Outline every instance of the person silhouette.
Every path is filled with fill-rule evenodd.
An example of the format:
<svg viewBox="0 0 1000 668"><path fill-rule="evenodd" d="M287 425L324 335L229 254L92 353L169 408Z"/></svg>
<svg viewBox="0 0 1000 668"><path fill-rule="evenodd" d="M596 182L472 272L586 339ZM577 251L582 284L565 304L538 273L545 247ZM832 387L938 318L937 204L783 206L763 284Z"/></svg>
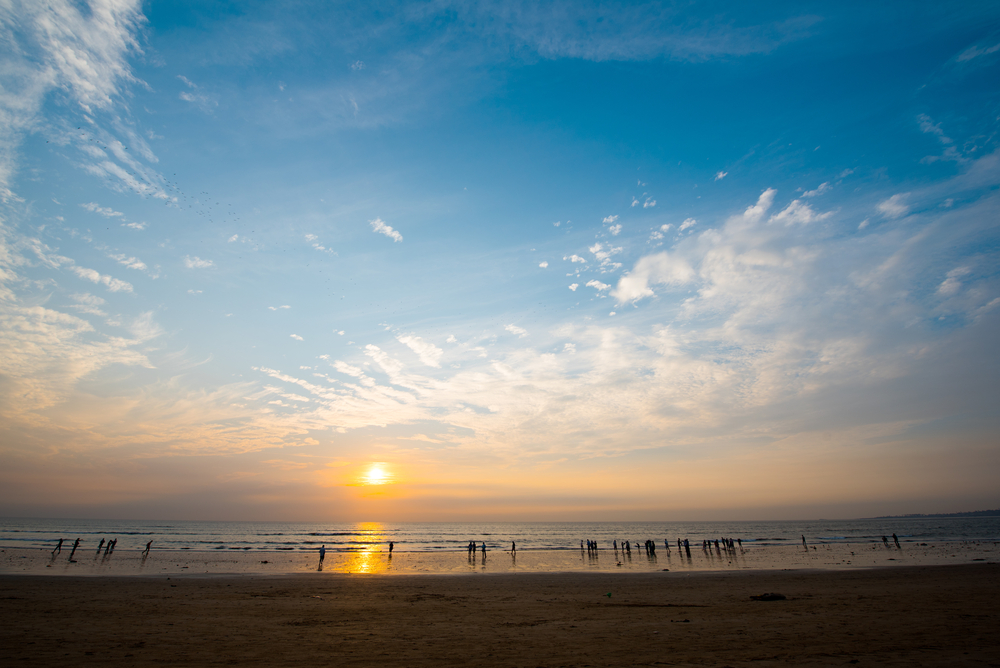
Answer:
<svg viewBox="0 0 1000 668"><path fill-rule="evenodd" d="M391 557L394 548L394 544L391 540L389 543L389 556Z"/></svg>

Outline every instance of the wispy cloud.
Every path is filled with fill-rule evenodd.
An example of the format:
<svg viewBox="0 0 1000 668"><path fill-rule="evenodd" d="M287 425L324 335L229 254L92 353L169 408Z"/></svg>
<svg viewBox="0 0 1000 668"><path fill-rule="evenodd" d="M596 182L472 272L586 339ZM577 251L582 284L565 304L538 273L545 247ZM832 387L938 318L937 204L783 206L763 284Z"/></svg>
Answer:
<svg viewBox="0 0 1000 668"><path fill-rule="evenodd" d="M505 330L521 338L522 338L528 335L527 330L516 325L512 324L505 325Z"/></svg>
<svg viewBox="0 0 1000 668"><path fill-rule="evenodd" d="M214 266L214 261L203 259L197 256L185 256L184 263L187 268L208 268Z"/></svg>
<svg viewBox="0 0 1000 668"><path fill-rule="evenodd" d="M395 242L400 242L404 239L401 234L379 218L369 221L373 231L391 238Z"/></svg>
<svg viewBox="0 0 1000 668"><path fill-rule="evenodd" d="M432 343L418 336L410 334L411 335L400 335L396 337L398 341L410 348L413 352L417 354L421 362L428 366L438 368L440 367L440 361L444 351L436 346Z"/></svg>
<svg viewBox="0 0 1000 668"><path fill-rule="evenodd" d="M909 206L905 203L909 193L901 193L894 195L878 204L876 209L888 218L897 218L909 213Z"/></svg>
<svg viewBox="0 0 1000 668"><path fill-rule="evenodd" d="M832 189L829 182L822 182L816 189L803 192L801 197L809 198L818 196L823 194L827 192Z"/></svg>
<svg viewBox="0 0 1000 668"><path fill-rule="evenodd" d="M718 181L723 179L724 178L728 175L728 172L724 171L719 171L715 174L714 181Z"/></svg>
<svg viewBox="0 0 1000 668"><path fill-rule="evenodd" d="M87 210L101 215L107 217L124 217L123 213L114 210L110 208L102 207L95 203L91 202L92 203L81 204L80 206Z"/></svg>

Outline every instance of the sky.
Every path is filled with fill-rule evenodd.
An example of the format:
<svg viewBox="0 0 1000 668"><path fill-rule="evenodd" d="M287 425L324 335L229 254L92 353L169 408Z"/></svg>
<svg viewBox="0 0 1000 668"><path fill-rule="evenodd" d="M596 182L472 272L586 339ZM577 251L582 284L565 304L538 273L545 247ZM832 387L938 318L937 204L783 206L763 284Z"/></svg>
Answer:
<svg viewBox="0 0 1000 668"><path fill-rule="evenodd" d="M994 2L934 3L742 2L427 2L0 0L0 515L148 519L355 521L706 520L837 518L976 510L1000 506L1000 5Z"/></svg>

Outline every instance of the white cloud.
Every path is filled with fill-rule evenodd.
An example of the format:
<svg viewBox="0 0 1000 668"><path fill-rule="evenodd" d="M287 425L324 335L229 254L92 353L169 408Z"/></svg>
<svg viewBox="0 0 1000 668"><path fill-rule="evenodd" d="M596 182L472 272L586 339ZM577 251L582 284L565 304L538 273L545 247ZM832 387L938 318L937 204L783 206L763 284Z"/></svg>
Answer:
<svg viewBox="0 0 1000 668"><path fill-rule="evenodd" d="M610 215L606 217L601 221L605 224L613 224L618 220L619 216L617 215Z"/></svg>
<svg viewBox="0 0 1000 668"><path fill-rule="evenodd" d="M950 137L946 136L941 128L940 123L935 124L931 118L925 114L919 114L918 119L922 132L936 136L941 144L945 147L943 151L940 155L930 156L926 156L920 161L926 165L940 160L951 161L961 164L968 162L968 158L961 154Z"/></svg>
<svg viewBox="0 0 1000 668"><path fill-rule="evenodd" d="M961 289L962 285L960 278L971 273L971 269L967 267L958 267L948 272L945 280L940 285L937 291L941 296L951 296L955 294Z"/></svg>
<svg viewBox="0 0 1000 668"><path fill-rule="evenodd" d="M573 343L564 343L563 351L569 354L576 354L576 345Z"/></svg>
<svg viewBox="0 0 1000 668"><path fill-rule="evenodd" d="M457 338L453 335L449 335L446 340L446 342L451 343L457 343Z"/></svg>
<svg viewBox="0 0 1000 668"><path fill-rule="evenodd" d="M345 335L345 331L343 330L334 330L334 333L338 334L339 336L343 336Z"/></svg>
<svg viewBox="0 0 1000 668"><path fill-rule="evenodd" d="M105 316L108 314L99 308L106 303L104 299L95 296L88 293L78 293L69 295L77 303L70 306L78 311L98 316Z"/></svg>
<svg viewBox="0 0 1000 668"><path fill-rule="evenodd" d="M862 230L868 227L869 225L869 220L870 219L866 218L858 225L858 230Z"/></svg>
<svg viewBox="0 0 1000 668"><path fill-rule="evenodd" d="M560 227L561 223L561 221L556 221L558 222L554 222L553 225L555 227Z"/></svg>
<svg viewBox="0 0 1000 668"><path fill-rule="evenodd" d="M126 256L122 254L109 254L108 257L115 260L121 264L129 268L141 271L147 271L147 265L137 258Z"/></svg>
<svg viewBox="0 0 1000 668"><path fill-rule="evenodd" d="M208 268L214 266L214 262L210 260L206 260L202 259L197 256L185 256L184 261L186 268Z"/></svg>
<svg viewBox="0 0 1000 668"><path fill-rule="evenodd" d="M268 309L274 311L276 311L280 309L291 309L290 305L282 305L277 307L273 306L269 306Z"/></svg>
<svg viewBox="0 0 1000 668"><path fill-rule="evenodd" d="M909 210L909 206L904 203L910 193L901 193L892 196L886 200L880 202L877 206L878 211L889 218L897 218L907 214Z"/></svg>
<svg viewBox="0 0 1000 668"><path fill-rule="evenodd" d="M570 290L575 292L579 286L579 284L577 283L573 283L567 287L570 289Z"/></svg>
<svg viewBox="0 0 1000 668"><path fill-rule="evenodd" d="M650 198L647 198L643 204L643 208L651 208L656 206L657 201Z"/></svg>
<svg viewBox="0 0 1000 668"><path fill-rule="evenodd" d="M187 292L189 294L202 294L203 292L202 290L192 289L188 289Z"/></svg>
<svg viewBox="0 0 1000 668"><path fill-rule="evenodd" d="M304 341L303 337L300 336L296 334L290 334L290 338L300 341Z"/></svg>
<svg viewBox="0 0 1000 668"><path fill-rule="evenodd" d="M400 242L404 239L401 234L379 218L369 221L369 222L373 230L390 238L395 242Z"/></svg>
<svg viewBox="0 0 1000 668"><path fill-rule="evenodd" d="M147 222L129 222L127 223L123 223L122 226L138 230L143 230L147 228Z"/></svg>
<svg viewBox="0 0 1000 668"><path fill-rule="evenodd" d="M603 291L609 289L611 286L595 279L587 282L586 286L594 288L599 291Z"/></svg>
<svg viewBox="0 0 1000 668"><path fill-rule="evenodd" d="M318 240L318 236L313 234L306 234L304 238L308 241L312 242Z"/></svg>
<svg viewBox="0 0 1000 668"><path fill-rule="evenodd" d="M550 264L546 261L542 261L538 266L541 268L547 268L549 265Z"/></svg>
<svg viewBox="0 0 1000 668"><path fill-rule="evenodd" d="M972 46L958 56L956 60L960 62L964 62L985 55L991 54L1000 50L1000 44L996 44L988 47Z"/></svg>
<svg viewBox="0 0 1000 668"><path fill-rule="evenodd" d="M854 173L855 170L850 168L845 168L837 177L842 179Z"/></svg>
<svg viewBox="0 0 1000 668"><path fill-rule="evenodd" d="M727 176L728 172L724 171L720 171L715 174L714 180L717 181L721 180Z"/></svg>
<svg viewBox="0 0 1000 668"><path fill-rule="evenodd" d="M787 226L798 224L802 225L828 218L832 214L829 212L822 214L816 214L814 210L807 204L798 199L791 202L785 209L771 216L770 221L784 224Z"/></svg>
<svg viewBox="0 0 1000 668"><path fill-rule="evenodd" d="M822 182L816 189L803 192L802 197L808 198L817 196L823 194L828 191L832 188L828 182Z"/></svg>
<svg viewBox="0 0 1000 668"><path fill-rule="evenodd" d="M365 354L372 358L390 378L391 381L401 380L400 375L404 367L402 363L391 357L377 346L368 343L365 347Z"/></svg>
<svg viewBox="0 0 1000 668"><path fill-rule="evenodd" d="M102 207L95 203L91 202L92 203L80 204L81 207L89 211L96 213L105 217L124 217L123 213L114 210L110 208Z"/></svg>
<svg viewBox="0 0 1000 668"><path fill-rule="evenodd" d="M622 224L617 224L609 227L608 230L613 237L619 235L622 229Z"/></svg>
<svg viewBox="0 0 1000 668"><path fill-rule="evenodd" d="M697 224L697 220L693 218L689 218L684 220L681 224L678 229L679 232L682 232L692 227ZM660 228L665 232L669 229L669 225Z"/></svg>
<svg viewBox="0 0 1000 668"><path fill-rule="evenodd" d="M232 236L227 239L227 242L231 243L236 241L240 238L238 234L233 234Z"/></svg>
<svg viewBox="0 0 1000 668"><path fill-rule="evenodd" d="M358 60L351 63L350 68L355 71L363 70L365 68L365 64L362 60Z"/></svg>
<svg viewBox="0 0 1000 668"><path fill-rule="evenodd" d="M420 359L424 364L431 367L440 368L440 360L444 351L433 344L415 335L401 335L396 337L398 341L410 348Z"/></svg>
<svg viewBox="0 0 1000 668"><path fill-rule="evenodd" d="M70 269L81 278L99 284L105 285L110 292L133 292L133 286L129 283L112 277L107 275L103 275L95 270L78 266L74 266Z"/></svg>
<svg viewBox="0 0 1000 668"><path fill-rule="evenodd" d="M527 330L516 325L512 324L505 325L505 330L521 338L522 338L528 335Z"/></svg>
<svg viewBox="0 0 1000 668"><path fill-rule="evenodd" d="M183 75L177 75L177 78L187 85L189 88L196 89L199 87Z"/></svg>
<svg viewBox="0 0 1000 668"><path fill-rule="evenodd" d="M650 285L665 285L673 287L680 286L694 279L695 273L686 260L680 257L672 256L666 252L661 252L656 254L643 257L639 260L631 271L620 279L616 288L611 293L619 303L634 302L655 295Z"/></svg>
<svg viewBox="0 0 1000 668"><path fill-rule="evenodd" d="M634 196L630 206L633 207L634 207L640 204L641 202L636 198Z"/></svg>
<svg viewBox="0 0 1000 668"><path fill-rule="evenodd" d="M563 257L563 260L569 260L574 263L586 263L586 259L579 256L575 254Z"/></svg>

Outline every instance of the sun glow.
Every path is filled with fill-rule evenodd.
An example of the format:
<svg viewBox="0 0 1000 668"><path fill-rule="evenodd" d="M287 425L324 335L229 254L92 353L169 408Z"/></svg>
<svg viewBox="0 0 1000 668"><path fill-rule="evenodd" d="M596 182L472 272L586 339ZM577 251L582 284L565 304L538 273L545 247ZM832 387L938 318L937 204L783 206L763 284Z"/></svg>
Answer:
<svg viewBox="0 0 1000 668"><path fill-rule="evenodd" d="M372 464L362 478L362 484L367 485L382 485L390 483L392 479L391 475L388 471L383 463L377 462Z"/></svg>

